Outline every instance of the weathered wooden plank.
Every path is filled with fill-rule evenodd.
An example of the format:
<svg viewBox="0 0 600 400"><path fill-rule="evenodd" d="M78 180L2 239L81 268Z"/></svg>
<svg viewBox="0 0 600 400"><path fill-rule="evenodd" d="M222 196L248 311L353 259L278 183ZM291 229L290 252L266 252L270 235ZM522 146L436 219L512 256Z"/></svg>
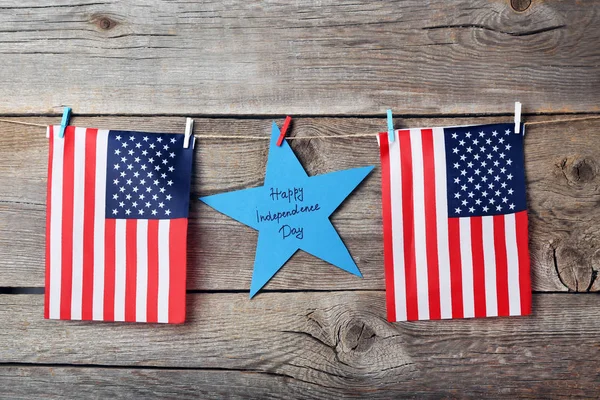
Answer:
<svg viewBox="0 0 600 400"><path fill-rule="evenodd" d="M578 396L595 396L600 389L600 367L597 362L600 352L598 345L600 306L595 295L544 294L534 295L533 317L435 321L391 324L385 321L384 292L357 292L323 293L264 293L249 301L245 294L188 294L188 323L178 326L162 326L139 324L72 322L42 320L43 295L0 295L0 341L0 363L34 363L106 367L101 371L84 370L71 379L103 382L118 373L105 368L110 366L208 369L256 373L260 376L241 377L234 374L233 386L245 379L263 384L277 392L285 382L292 391L301 386L314 391L308 384L324 386L315 396L327 393L365 397L427 396L431 397L480 396L495 397L527 396L544 397L567 393ZM139 379L156 376L183 386L173 389L186 393L189 385L197 385L207 390L214 384L220 385L230 374L208 376L200 371L196 382L193 372L182 371L180 381L168 373L136 371L129 372L141 376L122 379L121 386L139 388ZM269 382L262 374L270 374L275 378Z"/></svg>
<svg viewBox="0 0 600 400"><path fill-rule="evenodd" d="M595 222L600 220L600 184L600 137L596 133L598 120L527 127L526 144L526 169L530 215L530 243L533 265L533 289L541 291L598 291L600 284L595 280L600 254L600 227ZM218 213L196 200L201 195L259 185L263 182L268 146L266 141L209 139L198 141L193 178L189 246L188 289L236 290L249 288L256 240L254 231ZM0 188L0 246L5 253L0 262L0 286L43 286L44 268L45 203L47 158L47 143L42 128L26 127L0 123ZM365 278L359 279L300 251L267 285L266 289L384 289L379 167L371 175L334 215L333 219ZM379 165L378 149L374 138L351 139L316 139L290 142L310 175L365 165ZM383 119L327 118L300 118L294 121L293 135L306 136L375 132L384 125ZM183 130L183 119L165 118L75 118L76 125L174 132ZM196 123L196 134L269 135L269 120L198 119ZM431 126L495 122L503 120L497 118L413 119L397 121L398 126ZM53 121L34 118L28 121Z"/></svg>
<svg viewBox="0 0 600 400"><path fill-rule="evenodd" d="M339 391L281 375L245 370L240 371L226 370L177 370L81 368L54 366L26 367L16 366L0 367L0 382L3 398L18 399L54 399L93 398L129 399L133 398L148 399L285 399L316 399L333 398Z"/></svg>
<svg viewBox="0 0 600 400"><path fill-rule="evenodd" d="M523 12L516 12L506 0L446 1L344 1L330 0L314 2L182 1L106 1L6 0L2 2L0 52L2 61L0 113L57 112L56 107L66 103L81 113L151 114L155 113L224 114L382 114L387 107L410 114L510 113L514 99L520 99L528 112L600 111L600 55L597 44L600 40L598 0L582 2L536 1Z"/></svg>
<svg viewBox="0 0 600 400"><path fill-rule="evenodd" d="M3 389L3 397L14 399L42 398L46 399L97 398L129 399L133 398L156 399L172 398L183 399L322 399L357 398L361 399L418 398L516 398L542 397L547 398L594 398L597 385L587 388L583 379L579 378L568 381L553 381L551 385L543 387L550 379L530 384L525 377L516 384L510 381L494 387L496 382L475 387L460 386L460 381L448 387L427 387L422 380L408 380L390 387L347 390L328 387L277 374L246 371L218 370L196 370L116 369L52 366L28 367L16 366L0 367L0 383ZM444 379L452 380L451 372L444 374Z"/></svg>

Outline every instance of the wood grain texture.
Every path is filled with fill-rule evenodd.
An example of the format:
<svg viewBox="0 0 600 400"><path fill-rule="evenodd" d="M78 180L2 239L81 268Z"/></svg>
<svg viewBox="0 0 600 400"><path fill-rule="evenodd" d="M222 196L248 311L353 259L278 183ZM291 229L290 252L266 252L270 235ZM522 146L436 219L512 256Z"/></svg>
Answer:
<svg viewBox="0 0 600 400"><path fill-rule="evenodd" d="M533 289L539 291L599 291L600 285L596 278L600 265L600 213L600 138L597 133L600 120L532 126L527 128L525 147L530 217L530 243L533 273ZM268 148L267 141L202 139L197 143L193 177L188 253L188 289L209 290L248 290L251 277L257 233L197 201L197 196L262 185ZM364 275L362 280L300 251L267 285L265 289L312 289L335 290L358 289L384 290L379 157L375 138L339 139L291 140L292 146L310 175L366 165L377 165L376 169L331 218ZM47 143L42 128L18 126L0 122L0 186L4 189L0 194L0 248L4 249L0 263L0 286L42 287L44 282L45 204L47 163ZM326 136L353 133L377 132L386 122L382 119L356 118L297 118L291 131L294 136ZM140 130L179 132L183 129L184 118L103 117L99 118L75 118L73 123L80 126L93 126ZM196 134L264 135L270 134L270 120L196 119ZM434 126L507 121L505 118L480 118L412 119L396 121L396 126ZM32 118L27 121L54 121L47 118ZM550 117L529 118L532 122Z"/></svg>
<svg viewBox="0 0 600 400"><path fill-rule="evenodd" d="M1 113L57 113L56 106L69 105L81 114L282 114L286 113L322 115L383 114L386 108L413 115L489 113L509 113L516 98L524 103L526 112L599 112L598 94L600 90L599 0L570 2L557 0L535 1L523 12L513 10L510 0L410 1L329 0L309 2L246 1L161 1L4 0L0 5Z"/></svg>
<svg viewBox="0 0 600 400"><path fill-rule="evenodd" d="M269 136L271 115L295 114L291 136L325 136L384 131L384 109L416 118L396 120L396 127L442 126L510 121L514 100L523 101L526 122L573 116L573 112L600 115L600 0L573 1L547 0L389 0L327 0L308 2L184 0L0 0L0 113L37 123L58 123L59 117L22 118L26 115L56 115L63 104L74 107L72 125L163 132L183 132L185 119L164 116L196 116L195 135L230 135L232 140L200 139L195 152L188 247L187 323L178 326L43 320L43 295L0 294L0 398L254 398L258 399L397 398L596 398L600 392L600 309L599 294L575 294L571 292L600 292L600 120L528 127L525 142L534 315L530 317L388 323L385 318L379 159L375 138L298 140L290 143L310 175L371 164L377 167L332 218L364 276L362 280L300 251L251 302L248 297L257 233L200 203L196 197L263 184L268 141L234 139L240 135ZM0 293L43 287L47 150L43 129L0 123Z"/></svg>
<svg viewBox="0 0 600 400"><path fill-rule="evenodd" d="M0 366L0 385L2 385L2 397L13 400L37 398L50 399L70 399L74 397L82 398L117 399L257 399L265 400L276 399L316 399L331 398L339 395L339 391L282 375L244 370L199 370L177 369L163 370L139 368L88 368L53 366L13 366Z"/></svg>
<svg viewBox="0 0 600 400"><path fill-rule="evenodd" d="M385 320L384 292L358 292L332 293L262 293L250 301L245 294L188 294L188 323L179 326L51 321L42 319L43 295L0 295L0 341L0 364L10 368L0 368L0 383L4 387L17 379L24 392L28 384L41 389L50 378L46 369L48 363L59 364L55 385L63 381L75 390L77 381L82 382L82 393L102 393L132 389L148 395L163 381L168 387L158 391L156 396L174 391L189 396L192 387L209 397L217 397L231 381L231 394L239 393L239 385L249 385L248 397L259 397L271 391L277 397L338 398L348 396L367 398L414 397L495 397L535 396L547 398L567 393L573 396L596 396L600 388L600 350L598 346L600 306L596 295L534 294L534 317L436 321L389 324ZM105 383L97 389L89 387L91 380ZM205 394L219 385L221 392ZM210 372L223 371L210 377Z"/></svg>

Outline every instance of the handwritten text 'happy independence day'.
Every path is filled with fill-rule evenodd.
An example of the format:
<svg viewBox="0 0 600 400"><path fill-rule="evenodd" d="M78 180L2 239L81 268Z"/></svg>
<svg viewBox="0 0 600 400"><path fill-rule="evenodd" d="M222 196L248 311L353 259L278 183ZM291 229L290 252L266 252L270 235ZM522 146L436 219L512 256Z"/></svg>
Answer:
<svg viewBox="0 0 600 400"><path fill-rule="evenodd" d="M309 213L321 210L318 203L308 206L299 206L304 200L304 188L300 187L294 187L283 190L276 188L271 188L270 199L274 202L284 201L290 204L295 203L294 207L290 209L282 211L269 211L265 214L261 214L257 209L256 212L257 222L275 222L279 224L281 220L303 213ZM304 236L304 227L295 227L285 224L279 228L278 232L282 234L282 239L292 236L302 240Z"/></svg>

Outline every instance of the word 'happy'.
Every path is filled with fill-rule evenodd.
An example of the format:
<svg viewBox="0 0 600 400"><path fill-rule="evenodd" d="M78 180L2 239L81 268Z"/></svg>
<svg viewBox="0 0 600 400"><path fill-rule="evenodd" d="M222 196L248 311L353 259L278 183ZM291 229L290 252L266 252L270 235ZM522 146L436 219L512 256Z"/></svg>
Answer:
<svg viewBox="0 0 600 400"><path fill-rule="evenodd" d="M303 202L304 198L304 188L298 187L292 187L294 188L289 188L285 190L280 190L277 188L271 188L271 192L269 196L270 196L271 200L276 201L281 199L284 200L288 199L288 203L295 202Z"/></svg>

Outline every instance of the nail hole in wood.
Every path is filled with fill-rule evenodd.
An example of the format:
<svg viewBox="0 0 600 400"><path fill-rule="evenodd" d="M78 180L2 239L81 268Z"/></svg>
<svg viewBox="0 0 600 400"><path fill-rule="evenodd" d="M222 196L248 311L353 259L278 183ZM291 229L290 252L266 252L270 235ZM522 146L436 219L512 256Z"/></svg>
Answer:
<svg viewBox="0 0 600 400"><path fill-rule="evenodd" d="M526 10L530 7L531 3L531 0L511 0L511 6L515 11L522 12Z"/></svg>

